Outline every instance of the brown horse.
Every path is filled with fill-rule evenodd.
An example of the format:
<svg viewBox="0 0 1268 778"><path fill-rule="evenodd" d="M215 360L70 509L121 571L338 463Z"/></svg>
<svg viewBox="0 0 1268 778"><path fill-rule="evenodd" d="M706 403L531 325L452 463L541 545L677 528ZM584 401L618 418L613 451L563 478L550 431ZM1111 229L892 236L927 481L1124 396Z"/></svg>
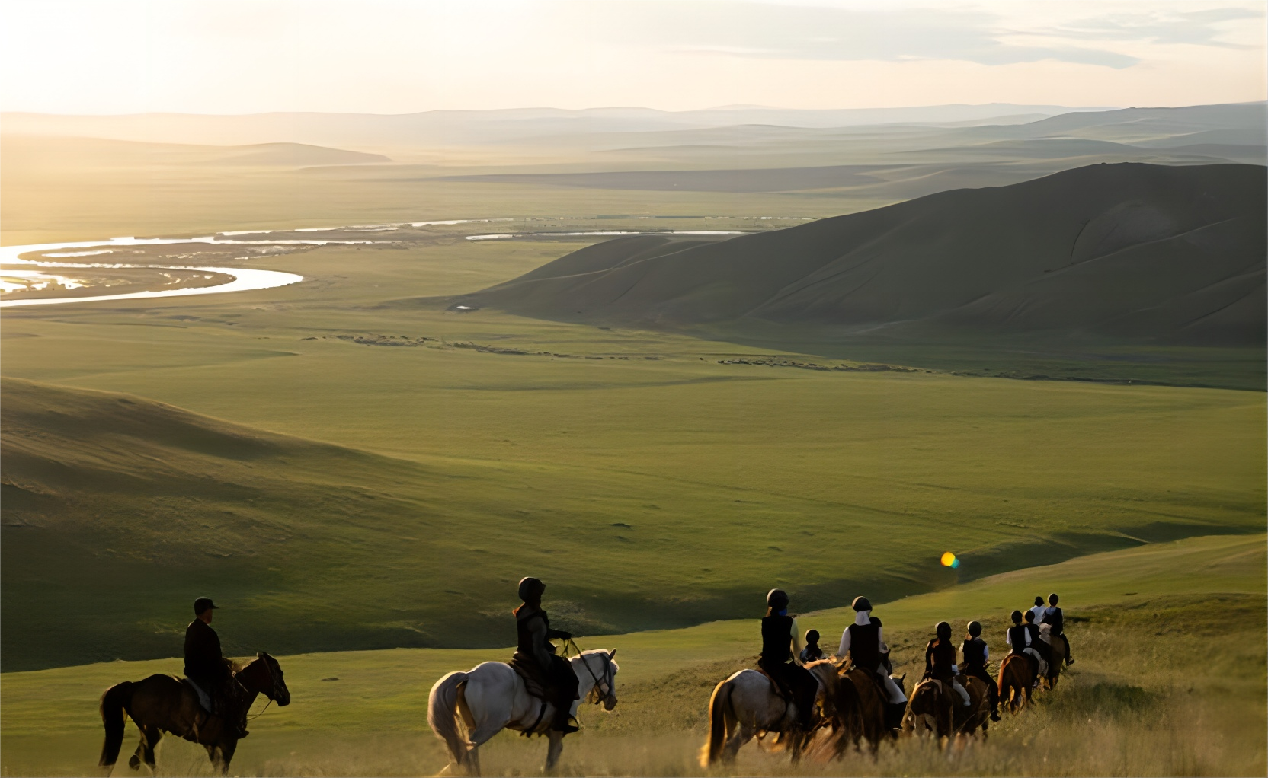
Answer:
<svg viewBox="0 0 1268 778"><path fill-rule="evenodd" d="M111 687L101 696L100 711L105 729L105 737L99 765L110 770L117 761L124 735L126 715L131 717L141 731L141 741L129 764L135 771L143 761L153 772L155 766L155 748L165 731L204 746L213 764L225 774L236 750L238 738L221 716L207 714L199 704L197 693L175 676L156 674L138 682L122 682ZM282 671L276 660L266 653L259 653L257 658L233 673L248 695L243 703L248 709L260 692L283 707L290 703L290 694L285 684Z"/></svg>
<svg viewBox="0 0 1268 778"><path fill-rule="evenodd" d="M836 743L836 754L840 757L851 744L858 749L860 739L867 741L871 753L876 753L882 740L894 736L894 731L887 725L885 699L874 674L848 663L841 668L836 704L841 731ZM904 676L894 678L901 688Z"/></svg>
<svg viewBox="0 0 1268 778"><path fill-rule="evenodd" d="M921 735L932 732L938 739L950 737L953 731L955 710L958 696L951 687L936 679L926 679L917 684L911 695L902 722L902 733Z"/></svg>
<svg viewBox="0 0 1268 778"><path fill-rule="evenodd" d="M980 729L984 740L987 735L987 731L990 721L990 701L988 684L981 679L973 676L960 676L960 681L970 698L970 706L957 706L956 725L956 730L959 735L970 736L976 733Z"/></svg>
<svg viewBox="0 0 1268 778"><path fill-rule="evenodd" d="M999 699L1000 703L1008 706L1009 710L1015 713L1029 701L1035 680L1035 672L1031 659L1025 655L1010 654L1004 660L1001 666L998 683Z"/></svg>
<svg viewBox="0 0 1268 778"><path fill-rule="evenodd" d="M1049 645L1050 659L1048 666L1048 671L1044 679L1046 688L1050 689L1055 688L1066 659L1066 642L1061 636L1050 635L1050 624L1043 624L1040 628L1040 638Z"/></svg>

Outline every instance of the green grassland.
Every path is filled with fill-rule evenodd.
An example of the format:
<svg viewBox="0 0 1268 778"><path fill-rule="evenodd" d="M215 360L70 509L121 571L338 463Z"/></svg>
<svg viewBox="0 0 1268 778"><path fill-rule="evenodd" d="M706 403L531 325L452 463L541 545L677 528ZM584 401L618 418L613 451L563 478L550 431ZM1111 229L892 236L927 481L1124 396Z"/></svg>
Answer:
<svg viewBox="0 0 1268 778"><path fill-rule="evenodd" d="M1261 531L1264 519L1264 401L1259 393L968 378L935 372L823 372L722 362L777 353L665 334L545 322L484 311L453 315L434 299L513 277L571 250L576 243L446 241L408 249L330 247L254 261L307 276L304 285L225 296L5 311L2 346L5 377L38 382L5 387L4 651L7 669L170 654L192 596L211 592L240 614L235 646L285 652L402 646L494 646L508 643L514 580L530 572L548 579L561 621L593 634L682 626L749 613L752 592L786 584L808 608L839 604L864 584L888 598L945 587L953 577L935 561L948 548L962 555L966 578L1175 537ZM197 432L198 446L173 438L173 425ZM123 392L139 412L121 417L121 397L96 392Z"/></svg>
<svg viewBox="0 0 1268 778"><path fill-rule="evenodd" d="M1265 763L1265 535L1201 537L1087 556L1058 564L1006 573L878 605L900 672L919 673L922 647L937 620L982 620L995 659L1007 652L1001 637L1007 612L1052 589L1061 592L1077 661L1054 692L1042 692L1034 708L992 727L989 741L949 755L910 740L883 749L877 762L854 755L836 764L810 759L793 774L1262 775ZM239 751L234 771L244 775L431 774L445 764L442 748L425 726L427 688L444 672L504 657L508 651L419 649L281 656L294 701L289 708L265 710ZM704 737L707 699L712 686L736 668L751 664L757 640L755 618L680 629L582 639L587 646L617 648L619 705L612 714L583 709L584 733L567 739L562 774L695 774L695 753ZM106 685L154 672L178 672L179 660L165 659L3 674L2 770L5 775L92 775L101 736L96 700ZM545 752L541 742L501 735L485 748L484 765L489 774L530 775ZM165 773L211 774L199 749L169 739L159 751L159 766ZM744 774L789 774L786 757L747 747L737 769ZM828 647L852 614L840 608L803 615L799 625L820 630ZM238 614L225 610L217 624L226 636L236 630Z"/></svg>

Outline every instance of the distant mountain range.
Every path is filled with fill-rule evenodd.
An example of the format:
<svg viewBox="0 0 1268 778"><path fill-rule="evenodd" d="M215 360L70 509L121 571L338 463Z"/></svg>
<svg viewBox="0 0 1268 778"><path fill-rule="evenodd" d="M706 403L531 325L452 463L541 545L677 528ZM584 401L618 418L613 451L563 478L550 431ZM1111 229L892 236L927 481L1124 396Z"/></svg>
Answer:
<svg viewBox="0 0 1268 778"><path fill-rule="evenodd" d="M1133 342L1236 346L1265 343L1266 168L1255 165L1200 165L1180 167L1126 163L1088 166L1005 187L947 191L872 211L827 219L784 230L707 243L652 235L620 239L582 249L514 280L456 300L455 305L486 307L547 319L683 330L749 321L848 336L882 331L902 338L955 331L991 335L1025 332L1082 333Z"/></svg>

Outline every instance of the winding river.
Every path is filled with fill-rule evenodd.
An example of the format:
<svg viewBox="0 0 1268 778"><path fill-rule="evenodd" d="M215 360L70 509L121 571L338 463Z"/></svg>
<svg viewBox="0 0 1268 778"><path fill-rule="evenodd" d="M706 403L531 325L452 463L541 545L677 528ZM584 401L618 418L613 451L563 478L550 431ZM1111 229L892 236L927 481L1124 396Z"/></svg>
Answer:
<svg viewBox="0 0 1268 778"><path fill-rule="evenodd" d="M209 286L89 296L0 300L0 308L9 307L205 295L267 289L298 283L304 280L303 276L286 272L249 268L171 265L145 265L99 262L56 262L49 258L74 258L112 254L116 248L159 245L208 244L220 246L365 245L381 242L369 240L322 240L318 239L240 240L224 237L234 235L263 235L275 232L389 232L405 226L413 227L513 221L509 218L471 219L323 228L302 228L287 230L234 231L193 238L147 238L121 237L103 241L80 241L0 247L0 265L22 268L9 273L16 276L33 276L35 268L185 270L228 275L231 281ZM742 231L682 231L596 231L529 233L502 233L465 236L471 241L563 236L614 236L648 234L707 235L741 235ZM22 259L20 255L32 252L43 252L41 259Z"/></svg>

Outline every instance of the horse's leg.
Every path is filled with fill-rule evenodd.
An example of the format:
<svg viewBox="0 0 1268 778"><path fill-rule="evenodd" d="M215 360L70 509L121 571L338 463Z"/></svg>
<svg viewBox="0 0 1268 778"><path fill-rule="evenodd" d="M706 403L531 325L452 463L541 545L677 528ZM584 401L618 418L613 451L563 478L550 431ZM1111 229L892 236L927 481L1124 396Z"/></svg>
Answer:
<svg viewBox="0 0 1268 778"><path fill-rule="evenodd" d="M219 766L222 774L227 775L230 763L236 751L237 741L235 738L229 738L221 747L221 757Z"/></svg>
<svg viewBox="0 0 1268 778"><path fill-rule="evenodd" d="M747 723L741 722L736 728L734 735L728 740L722 755L724 761L729 762L733 762L736 758L741 747L754 737L756 731L754 727Z"/></svg>
<svg viewBox="0 0 1268 778"><path fill-rule="evenodd" d="M562 751L563 737L563 733L555 730L551 730L548 735L548 747L547 758L545 768L545 772L553 772L557 764Z"/></svg>
<svg viewBox="0 0 1268 778"><path fill-rule="evenodd" d="M479 753L479 745L473 745L467 753L466 761L468 774L472 776L481 776L481 771Z"/></svg>
<svg viewBox="0 0 1268 778"><path fill-rule="evenodd" d="M142 727L142 733L143 737L141 746L144 763L154 772L156 767L155 751L156 747L162 736L162 731L157 727Z"/></svg>

